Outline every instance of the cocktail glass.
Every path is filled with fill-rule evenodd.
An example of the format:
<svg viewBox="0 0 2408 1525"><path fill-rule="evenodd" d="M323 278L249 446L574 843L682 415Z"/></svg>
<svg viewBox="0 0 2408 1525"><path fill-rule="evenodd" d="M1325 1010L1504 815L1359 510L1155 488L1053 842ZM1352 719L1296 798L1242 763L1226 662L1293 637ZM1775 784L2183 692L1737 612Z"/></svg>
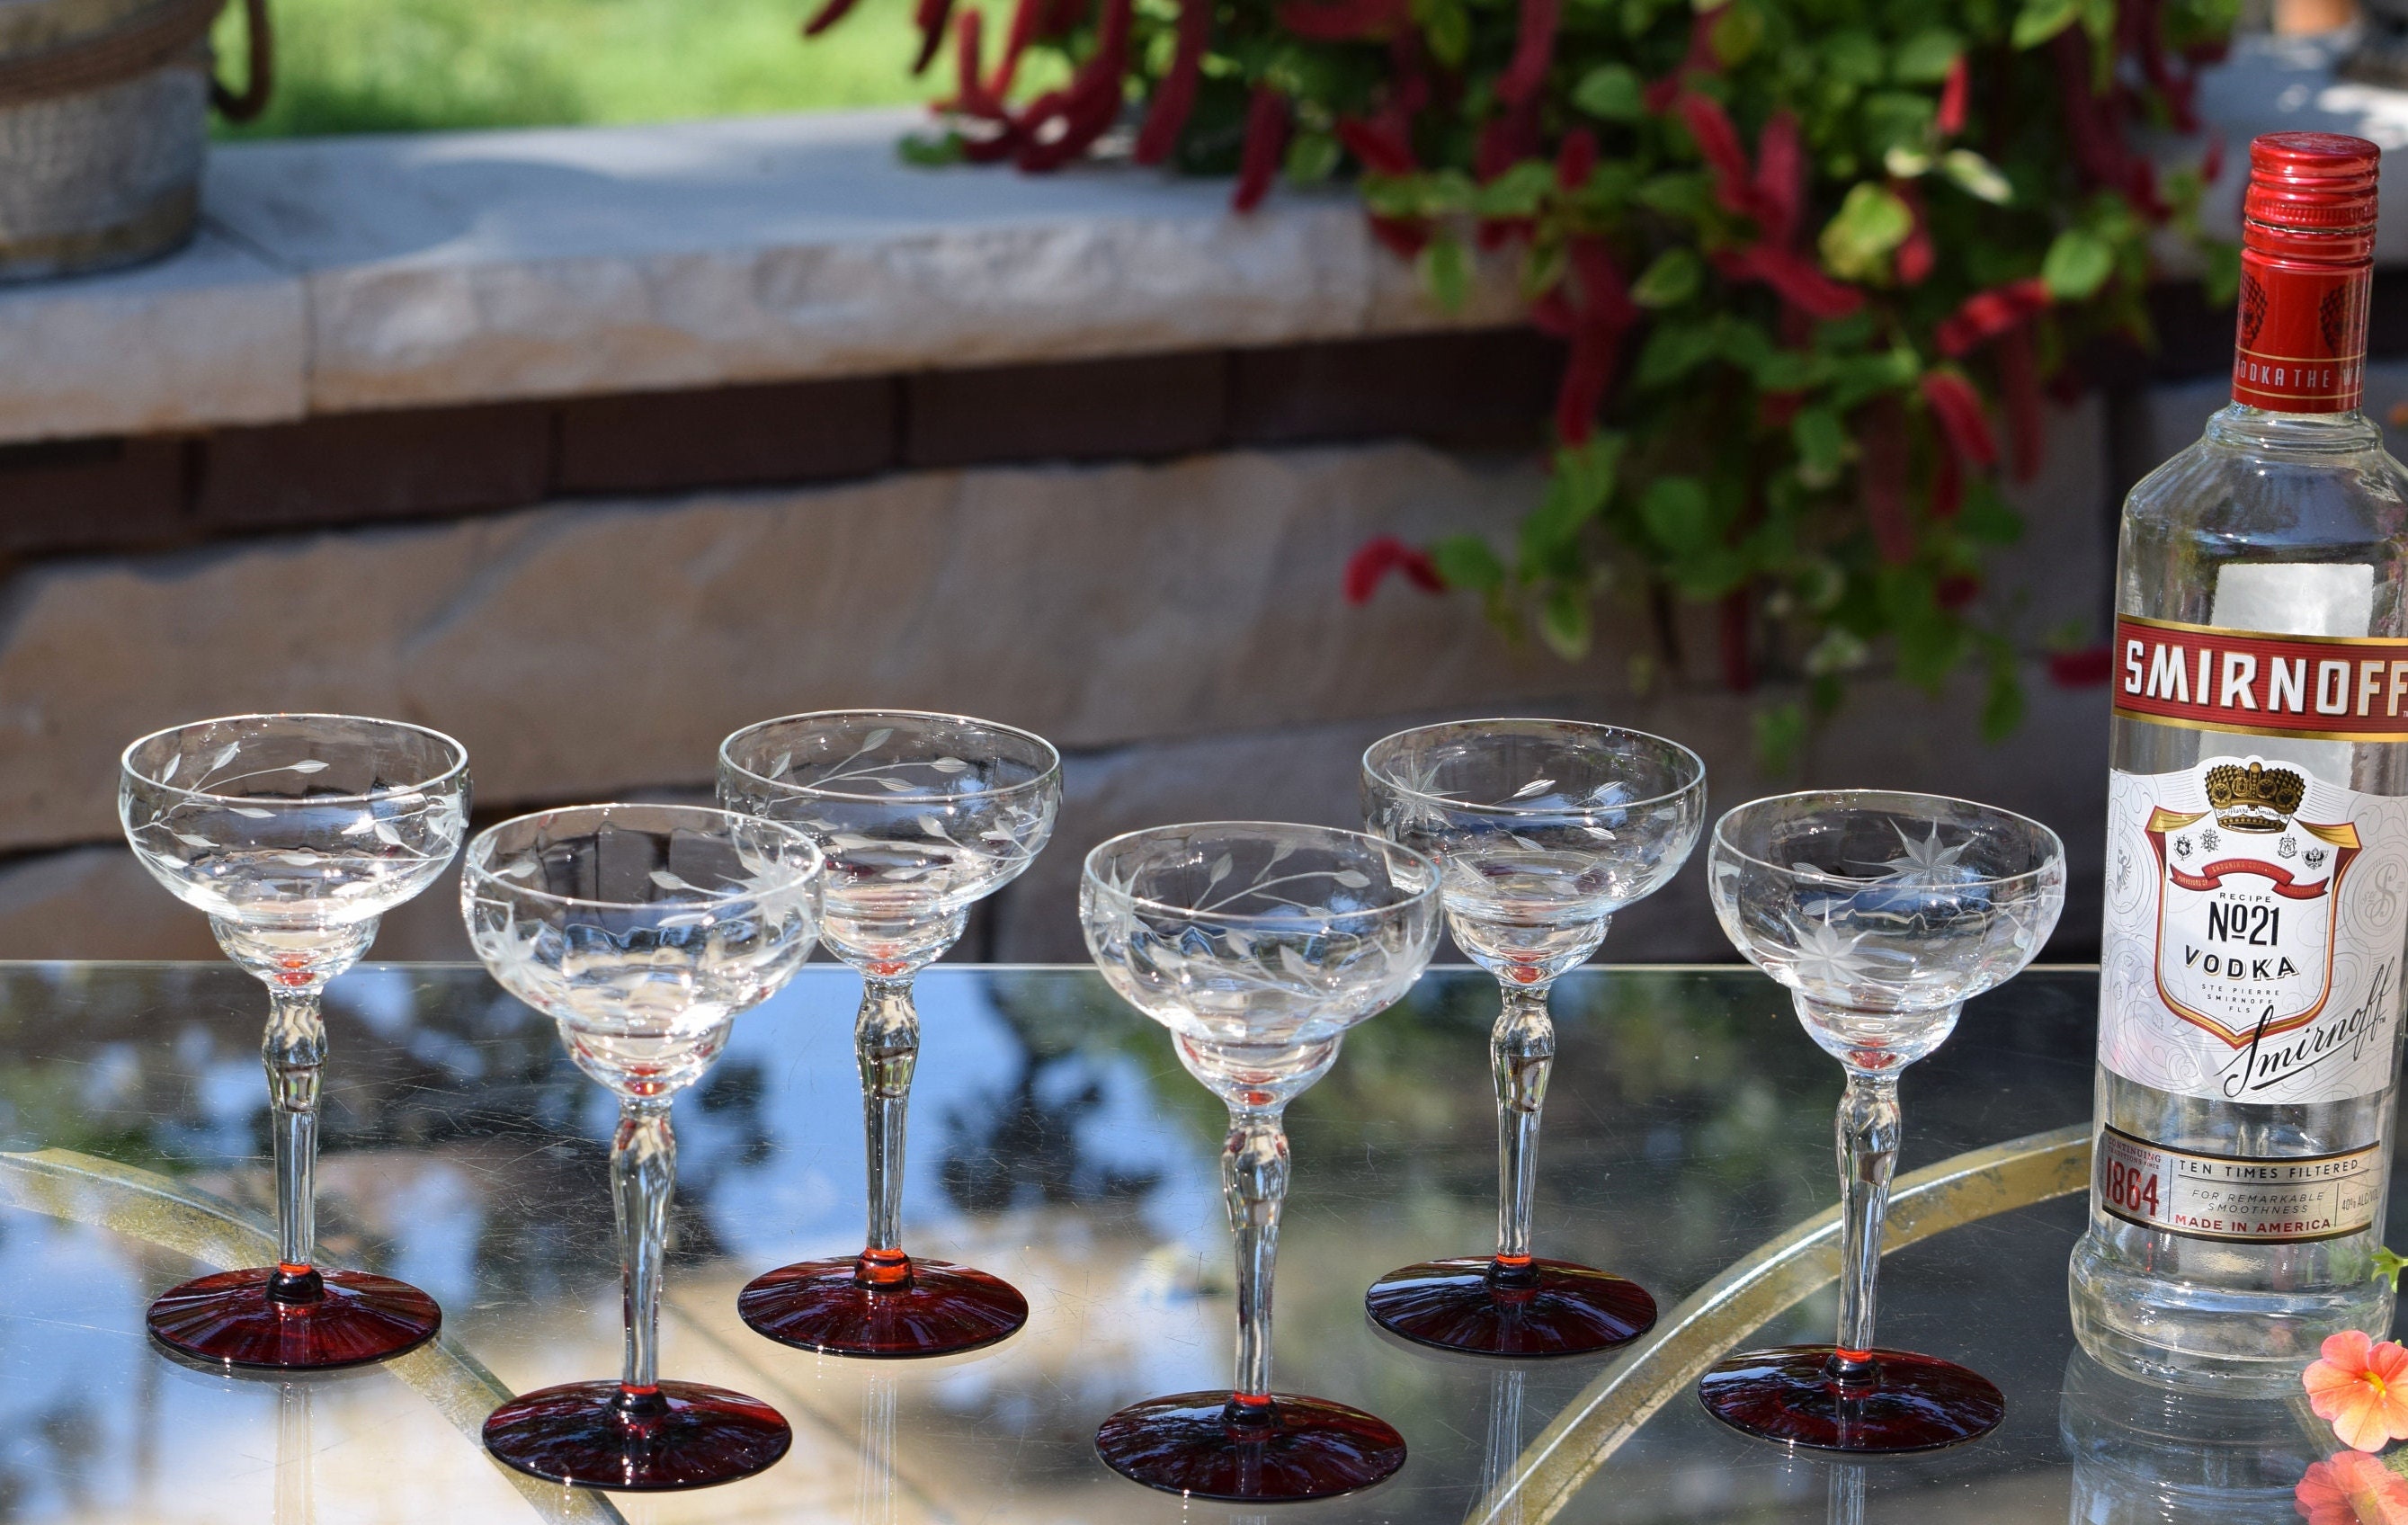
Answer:
<svg viewBox="0 0 2408 1525"><path fill-rule="evenodd" d="M2000 1423L2005 1408L1998 1388L1968 1368L1938 1358L1874 1346L1873 1321L1883 1222L1899 1142L1899 1072L1935 1050L1954 1029L1964 1001L2014 977L2038 954L2060 914L2066 881L2062 843L2048 827L2000 809L1941 797L1870 791L1797 793L1741 805L1717 822L1710 852L1710 890L1722 928L1745 957L1789 989L1806 1032L1846 1068L1846 1084L1836 1124L1843 1219L1840 1311L1837 1342L1733 1354L1706 1373L1698 1390L1708 1411L1738 1430L1794 1446L1857 1454L1929 1450L1980 1437Z"/></svg>
<svg viewBox="0 0 2408 1525"><path fill-rule="evenodd" d="M232 1366L306 1369L349 1366L400 1354L436 1334L441 1313L423 1291L389 1277L315 1265L315 1169L326 1033L320 1004L325 984L363 957L381 917L441 876L465 835L469 784L466 749L443 734L402 723L339 715L278 714L228 717L165 729L133 742L122 756L120 819L140 863L179 899L208 914L213 934L231 960L267 985L271 1010L262 1050L272 1105L280 1263L208 1275L172 1288L150 1306L147 1328L163 1345L190 1358Z"/></svg>
<svg viewBox="0 0 2408 1525"><path fill-rule="evenodd" d="M1654 1298L1631 1280L1584 1265L1533 1255L1536 1142L1556 1044L1547 997L1555 979L1587 960L1602 943L1613 914L1660 889L1687 859L1704 822L1705 770L1697 755L1669 740L1609 726L1543 719L1499 719L1444 724L1398 732L1370 746L1363 760L1362 794L1369 829L1430 856L1440 865L1446 922L1458 947L1499 981L1503 1006L1491 1034L1490 1057L1498 1104L1498 1246L1495 1255L1426 1261L1385 1274L1366 1294L1369 1316L1394 1333L1427 1345L1480 1354L1520 1357L1575 1355L1615 1347L1646 1331L1657 1319Z"/></svg>
<svg viewBox="0 0 2408 1525"><path fill-rule="evenodd" d="M1180 1062L1229 1107L1230 1129L1221 1159L1225 1196L1236 1240L1238 1324L1235 1390L1193 1392L1144 1401L1109 1417L1096 1437L1101 1459L1125 1476L1163 1490L1240 1502L1315 1499L1369 1487L1402 1466L1405 1442L1386 1422L1340 1403L1272 1391L1270 1368L1273 1260L1289 1170L1283 1107L1332 1067L1345 1030L1398 1000L1425 968L1438 942L1437 870L1425 856L1375 837L1323 827L1257 823L1169 826L1125 835L1097 845L1085 861L1079 905L1090 955L1113 990L1170 1031Z"/></svg>
<svg viewBox="0 0 2408 1525"><path fill-rule="evenodd" d="M776 1462L792 1444L786 1420L762 1401L716 1387L657 1377L658 1309L676 1153L669 1115L674 1094L699 1078L725 1046L736 1015L779 991L804 964L818 930L824 857L804 833L752 817L702 807L607 804L520 816L481 832L469 843L461 892L464 919L479 957L503 988L554 1020L572 1060L616 1096L621 1110L610 1150L610 1175L622 1264L624 1342L622 1377L549 1387L501 1404L482 1427L487 1449L514 1469L555 1482L632 1491L699 1488L748 1476Z"/></svg>
<svg viewBox="0 0 2408 1525"><path fill-rule="evenodd" d="M720 748L719 799L728 809L790 824L813 837L829 861L823 942L866 980L854 1034L863 1089L868 1184L867 1242L860 1255L792 1263L757 1277L739 1293L738 1312L749 1327L776 1341L824 1353L874 1358L924 1357L973 1349L1006 1338L1026 1322L1027 1303L1017 1288L981 1270L907 1255L901 1246L900 1214L908 1100L919 1050L919 1025L910 987L915 974L962 937L971 906L1023 873L1050 837L1060 796L1059 758L1051 744L1030 733L966 717L909 712L828 712L768 721L731 735Z"/></svg>

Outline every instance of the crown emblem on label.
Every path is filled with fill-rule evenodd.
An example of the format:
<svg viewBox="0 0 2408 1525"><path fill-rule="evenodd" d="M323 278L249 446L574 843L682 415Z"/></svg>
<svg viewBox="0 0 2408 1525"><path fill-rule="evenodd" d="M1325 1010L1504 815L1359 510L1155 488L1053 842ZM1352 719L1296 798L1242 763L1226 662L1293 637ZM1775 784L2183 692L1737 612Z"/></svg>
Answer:
<svg viewBox="0 0 2408 1525"><path fill-rule="evenodd" d="M2228 829L2253 832L2274 832L2284 829L2285 819L2297 812L2304 798L2305 782L2300 774L2286 769L2269 769L2256 760L2245 765L2222 764L2208 770L2205 783L2210 808L2219 813L2216 823Z"/></svg>

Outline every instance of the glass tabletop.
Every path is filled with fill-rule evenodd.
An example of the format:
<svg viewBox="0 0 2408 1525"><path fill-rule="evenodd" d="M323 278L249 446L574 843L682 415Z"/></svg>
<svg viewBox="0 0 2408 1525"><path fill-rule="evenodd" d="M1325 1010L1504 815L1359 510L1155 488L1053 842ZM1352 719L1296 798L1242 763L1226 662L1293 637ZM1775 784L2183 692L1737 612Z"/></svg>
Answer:
<svg viewBox="0 0 2408 1525"><path fill-rule="evenodd" d="M1174 1061L1168 1038L1082 970L936 966L918 982L924 1028L903 1211L912 1250L993 1270L1029 1294L1027 1329L995 1348L930 1362L849 1362L769 1345L738 1321L736 1289L769 1266L861 1246L863 1140L850 1032L858 978L822 964L738 1024L726 1055L674 1111L680 1156L662 1372L756 1393L795 1422L795 1452L761 1477L696 1494L609 1498L538 1486L488 1460L475 1431L500 1391L616 1374L620 1307L605 1165L611 1105L566 1059L551 1028L471 966L364 965L330 987L320 1216L323 1260L403 1276L443 1304L444 1342L387 1366L303 1377L229 1376L177 1363L143 1336L144 1304L178 1279L251 1258L271 1198L260 986L227 965L0 965L0 1520L831 1520L870 1525L1261 1522L1268 1514L1148 1492L1106 1472L1091 1447L1096 1422L1133 1399L1226 1385L1233 1280L1217 1172L1224 1115ZM1678 1381L1636 1401L1631 1354L1508 1364L1450 1356L1386 1337L1363 1314L1366 1285L1399 1264L1492 1246L1496 1178L1485 1035L1497 1000L1487 975L1450 968L1350 1036L1335 1071L1290 1110L1294 1172L1278 1270L1278 1385L1358 1404L1398 1427L1411 1454L1397 1478L1352 1498L1271 1510L1284 1520L1323 1522L2283 1519L2310 1440L2277 1409L2242 1419L2226 1455L2071 1360L2063 1273L2082 1214L2080 1171L2065 1146L1888 1260L1881 1286L1881 1341L1966 1360L2006 1390L2006 1423L1979 1445L1855 1469L1792 1455L1722 1430ZM1652 1289L1669 1315L1656 1371L1687 1360L1677 1305L1836 1201L1831 1120L1842 1072L1804 1037L1772 983L1738 968L1584 970L1556 987L1561 1045L1541 1144L1538 1252L1620 1271ZM2089 1117L2095 972L2040 968L1971 1004L1954 1040L1906 1076L1903 1173ZM1829 1288L1758 1303L1718 1344L1828 1340L1835 1303ZM2196 1514L2160 1511L2168 1473L2200 1473Z"/></svg>

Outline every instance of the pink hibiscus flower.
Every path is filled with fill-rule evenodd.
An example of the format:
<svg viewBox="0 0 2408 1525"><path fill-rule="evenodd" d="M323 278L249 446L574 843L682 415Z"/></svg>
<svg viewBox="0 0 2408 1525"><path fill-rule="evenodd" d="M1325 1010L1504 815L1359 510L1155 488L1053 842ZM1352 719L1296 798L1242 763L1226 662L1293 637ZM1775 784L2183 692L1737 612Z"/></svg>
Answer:
<svg viewBox="0 0 2408 1525"><path fill-rule="evenodd" d="M2312 1465L2295 1489L2295 1509L2311 1525L2408 1525L2408 1481L2369 1454L2347 1449Z"/></svg>
<svg viewBox="0 0 2408 1525"><path fill-rule="evenodd" d="M2408 1349L2394 1342L2372 1343L2365 1332L2347 1330L2324 1341L2320 1359L2306 1369L2302 1379L2315 1414L2331 1423L2340 1441L2358 1451L2378 1452L2388 1440L2408 1438Z"/></svg>

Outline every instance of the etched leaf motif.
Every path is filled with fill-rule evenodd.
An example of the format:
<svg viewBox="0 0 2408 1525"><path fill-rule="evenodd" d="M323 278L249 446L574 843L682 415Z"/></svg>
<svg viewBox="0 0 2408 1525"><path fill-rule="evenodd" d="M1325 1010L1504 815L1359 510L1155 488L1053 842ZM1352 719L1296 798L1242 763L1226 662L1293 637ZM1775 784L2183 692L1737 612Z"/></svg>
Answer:
<svg viewBox="0 0 2408 1525"><path fill-rule="evenodd" d="M232 813L251 819L269 819L273 817L273 812L262 808L240 806L228 806Z"/></svg>
<svg viewBox="0 0 2408 1525"><path fill-rule="evenodd" d="M306 759L290 765L289 770L305 774L314 774L326 769L329 765L322 760Z"/></svg>
<svg viewBox="0 0 2408 1525"><path fill-rule="evenodd" d="M1282 943L1278 950L1278 956L1282 968L1289 974L1297 979L1308 982L1313 982L1313 973L1310 966L1292 944Z"/></svg>
<svg viewBox="0 0 2408 1525"><path fill-rule="evenodd" d="M868 733L861 748L862 752L874 751L885 744L894 735L894 727L880 727Z"/></svg>
<svg viewBox="0 0 2408 1525"><path fill-rule="evenodd" d="M673 891L684 891L700 893L699 888L666 869L654 869L649 875L651 881L657 886Z"/></svg>
<svg viewBox="0 0 2408 1525"><path fill-rule="evenodd" d="M950 775L968 771L969 765L960 758L947 755L933 759L928 765L934 770Z"/></svg>
<svg viewBox="0 0 2408 1525"><path fill-rule="evenodd" d="M1346 887L1358 889L1368 887L1370 882L1368 875L1359 870L1348 869L1332 871L1331 877L1336 883Z"/></svg>
<svg viewBox="0 0 2408 1525"><path fill-rule="evenodd" d="M490 870L494 877L509 879L533 877L538 867L537 860L531 856L521 856L494 868Z"/></svg>
<svg viewBox="0 0 2408 1525"><path fill-rule="evenodd" d="M872 775L869 781L892 793L905 793L911 792L913 786L906 781Z"/></svg>
<svg viewBox="0 0 2408 1525"><path fill-rule="evenodd" d="M1294 843L1283 842L1275 847L1266 864L1267 869L1279 863L1292 855L1296 849Z"/></svg>
<svg viewBox="0 0 2408 1525"><path fill-rule="evenodd" d="M188 833L171 832L176 841L189 847L205 850L211 848L214 844L207 838Z"/></svg>
<svg viewBox="0 0 2408 1525"><path fill-rule="evenodd" d="M1225 854L1213 863L1209 872L1207 887L1208 890L1228 876L1233 870L1234 866L1233 856Z"/></svg>
<svg viewBox="0 0 2408 1525"><path fill-rule="evenodd" d="M229 742L215 754L209 765L209 771L214 771L228 765L239 752L240 746L239 742Z"/></svg>
<svg viewBox="0 0 2408 1525"><path fill-rule="evenodd" d="M396 847L404 845L399 833L391 824L381 821L374 823L374 834L379 841Z"/></svg>
<svg viewBox="0 0 2408 1525"><path fill-rule="evenodd" d="M320 855L308 850L297 850L276 855L278 860L291 866L301 867L311 867L318 863Z"/></svg>
<svg viewBox="0 0 2408 1525"><path fill-rule="evenodd" d="M1511 798L1516 799L1526 798L1544 792L1554 787L1555 780L1547 778L1537 778L1518 788Z"/></svg>
<svg viewBox="0 0 2408 1525"><path fill-rule="evenodd" d="M172 781L182 760L182 754L178 754L170 757L165 767L159 775L157 782L163 784Z"/></svg>
<svg viewBox="0 0 2408 1525"><path fill-rule="evenodd" d="M790 750L780 754L773 761L767 775L769 779L776 779L784 776L790 769L793 761L793 755Z"/></svg>

